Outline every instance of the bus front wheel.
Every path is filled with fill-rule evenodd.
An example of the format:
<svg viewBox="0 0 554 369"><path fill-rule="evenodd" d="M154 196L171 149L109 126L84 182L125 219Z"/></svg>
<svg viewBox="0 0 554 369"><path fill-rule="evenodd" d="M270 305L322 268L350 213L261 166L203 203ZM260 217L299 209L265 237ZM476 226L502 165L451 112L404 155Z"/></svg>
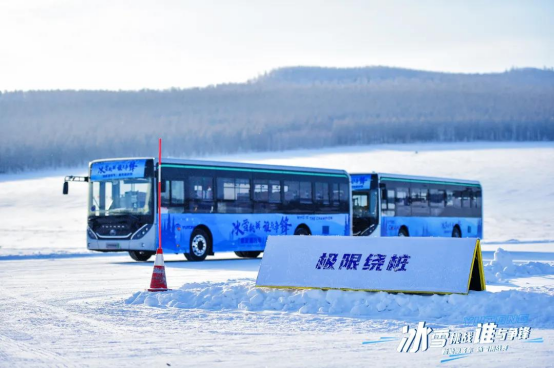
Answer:
<svg viewBox="0 0 554 369"><path fill-rule="evenodd" d="M153 252L143 251L129 251L129 254L132 259L136 261L138 261L145 262L149 260L152 255L153 257L154 253Z"/></svg>
<svg viewBox="0 0 554 369"><path fill-rule="evenodd" d="M210 238L204 230L200 229L197 229L193 231L190 239L189 252L184 254L186 259L190 261L203 261L207 257L210 247Z"/></svg>

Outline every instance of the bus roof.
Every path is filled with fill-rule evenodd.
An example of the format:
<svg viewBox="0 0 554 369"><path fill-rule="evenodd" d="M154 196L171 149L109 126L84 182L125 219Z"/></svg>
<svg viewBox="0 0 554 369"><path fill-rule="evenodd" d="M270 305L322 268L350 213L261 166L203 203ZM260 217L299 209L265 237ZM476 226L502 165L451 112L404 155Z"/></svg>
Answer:
<svg viewBox="0 0 554 369"><path fill-rule="evenodd" d="M162 158L162 165L167 164L178 164L194 166L210 167L225 167L249 169L268 170L283 171L306 172L343 175L348 176L347 171L335 169L315 168L291 166L270 165L249 163L237 162L224 162L218 161L196 160L189 160L169 158Z"/></svg>
<svg viewBox="0 0 554 369"><path fill-rule="evenodd" d="M456 183L465 184L480 185L480 181L471 180L450 178L438 177L419 176L387 173L351 173L352 176L357 175L378 175L379 179L384 178L388 178L408 180L416 181L431 182L439 182Z"/></svg>
<svg viewBox="0 0 554 369"><path fill-rule="evenodd" d="M203 160L194 160L171 158L162 158L162 165L169 165L173 164L203 167L222 167L267 170L283 171L304 172L341 175L348 176L348 173L344 170L319 168L315 168L292 166L268 165L239 162L227 162ZM154 159L155 163L158 159L151 157L136 157L134 158L118 158L100 159L92 161L90 164L97 162L101 162L125 160L135 160Z"/></svg>

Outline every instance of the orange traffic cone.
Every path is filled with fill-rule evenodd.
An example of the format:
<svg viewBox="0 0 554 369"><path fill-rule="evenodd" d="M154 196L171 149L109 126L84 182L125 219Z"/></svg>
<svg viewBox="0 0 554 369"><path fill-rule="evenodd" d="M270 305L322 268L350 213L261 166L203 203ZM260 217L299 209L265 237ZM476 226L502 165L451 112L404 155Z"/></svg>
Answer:
<svg viewBox="0 0 554 369"><path fill-rule="evenodd" d="M156 257L150 287L147 291L153 292L168 291L164 265L163 252L161 248L157 248Z"/></svg>

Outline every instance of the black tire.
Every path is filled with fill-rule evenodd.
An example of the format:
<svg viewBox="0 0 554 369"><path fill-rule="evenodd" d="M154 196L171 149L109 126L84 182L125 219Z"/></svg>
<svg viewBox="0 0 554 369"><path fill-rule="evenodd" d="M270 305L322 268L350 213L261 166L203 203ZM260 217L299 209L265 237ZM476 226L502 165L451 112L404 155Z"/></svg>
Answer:
<svg viewBox="0 0 554 369"><path fill-rule="evenodd" d="M149 260L154 254L154 252L142 251L129 251L129 254L132 259L136 261L145 262Z"/></svg>
<svg viewBox="0 0 554 369"><path fill-rule="evenodd" d="M400 229L398 235L400 237L409 237L409 234L406 228L405 229L404 227Z"/></svg>
<svg viewBox="0 0 554 369"><path fill-rule="evenodd" d="M207 256L211 247L211 239L205 231L201 229L195 229L192 234L189 243L189 252L184 254L186 259L190 261L203 261Z"/></svg>
<svg viewBox="0 0 554 369"><path fill-rule="evenodd" d="M452 237L455 238L460 238L462 237L461 232L459 228L460 227L454 227L452 233Z"/></svg>
<svg viewBox="0 0 554 369"><path fill-rule="evenodd" d="M247 258L257 258L261 253L261 251L245 251L241 252L235 252L236 255L240 257Z"/></svg>
<svg viewBox="0 0 554 369"><path fill-rule="evenodd" d="M294 233L294 235L299 235L306 236L311 235L311 234L310 230L306 228L301 226L302 227L297 227Z"/></svg>

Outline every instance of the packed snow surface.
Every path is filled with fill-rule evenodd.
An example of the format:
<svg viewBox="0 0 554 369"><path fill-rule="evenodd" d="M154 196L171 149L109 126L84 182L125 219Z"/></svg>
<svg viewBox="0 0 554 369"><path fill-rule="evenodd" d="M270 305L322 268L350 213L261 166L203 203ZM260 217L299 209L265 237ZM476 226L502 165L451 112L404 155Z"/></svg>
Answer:
<svg viewBox="0 0 554 369"><path fill-rule="evenodd" d="M253 286L261 259L240 259L231 253L218 254L200 263L185 262L183 255L165 255L168 284L172 291L152 294L144 292L150 281L153 263L136 263L126 254L106 254L87 252L85 247L87 184L71 183L69 197L61 194L63 175L85 175L87 167L13 175L0 175L0 339L0 367L25 367L80 366L113 367L142 366L156 367L347 366L411 366L419 367L454 366L551 367L554 337L554 217L554 143L472 143L455 144L390 145L228 156L211 159L287 165L340 168L353 172L376 171L481 180L484 191L484 239L482 243L487 291L466 295L433 296L343 291L259 289ZM531 326L533 341L512 341L507 352L475 354L442 364L441 360L451 360L439 349L413 354L396 353L403 326L425 321L431 328L474 329L476 324L465 324L467 318L491 321L504 317L510 318L527 317L524 323L503 325L509 327Z"/></svg>

